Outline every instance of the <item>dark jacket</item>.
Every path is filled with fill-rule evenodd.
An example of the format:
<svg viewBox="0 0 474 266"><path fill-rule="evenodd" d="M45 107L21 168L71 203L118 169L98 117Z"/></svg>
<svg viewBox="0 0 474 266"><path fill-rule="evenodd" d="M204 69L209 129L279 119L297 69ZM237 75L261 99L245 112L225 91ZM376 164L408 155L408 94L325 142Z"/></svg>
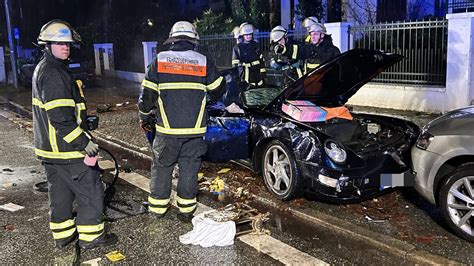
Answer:
<svg viewBox="0 0 474 266"><path fill-rule="evenodd" d="M35 153L40 160L53 163L70 163L82 161L85 155L83 151L90 139L90 135L87 133L86 116L86 107L84 98L82 94L82 88L78 87L69 70L66 61L56 59L46 50L44 56L35 69L32 85L32 96L33 124L35 144Z"/></svg>
<svg viewBox="0 0 474 266"><path fill-rule="evenodd" d="M219 97L221 93L220 89L223 80L214 64L213 60L194 50L195 46L187 41L180 41L171 45L169 50L160 52L148 68L145 78L142 83L142 89L138 104L141 120L149 120L156 109L156 133L162 135L183 138L202 136L206 133L207 125L206 96L207 91Z"/></svg>
<svg viewBox="0 0 474 266"><path fill-rule="evenodd" d="M266 70L263 56L256 42L252 40L253 41L247 42L243 42L238 44L233 48L232 61L232 67L242 67L242 80L250 84L255 86L259 86L263 85L264 79L264 74Z"/></svg>
<svg viewBox="0 0 474 266"><path fill-rule="evenodd" d="M306 74L320 65L323 64L341 54L339 49L333 44L331 35L325 35L322 41L317 45L305 43L298 46L298 50L296 54L296 59L304 61L304 68ZM289 57L294 50L292 50L287 48L285 55Z"/></svg>
<svg viewBox="0 0 474 266"><path fill-rule="evenodd" d="M270 47L271 56L272 56L270 65L275 69L283 72L285 80L285 84L286 84L303 76L303 66L302 61L297 59L298 49L301 45L301 44L290 39L288 39L286 45L284 46L273 43Z"/></svg>

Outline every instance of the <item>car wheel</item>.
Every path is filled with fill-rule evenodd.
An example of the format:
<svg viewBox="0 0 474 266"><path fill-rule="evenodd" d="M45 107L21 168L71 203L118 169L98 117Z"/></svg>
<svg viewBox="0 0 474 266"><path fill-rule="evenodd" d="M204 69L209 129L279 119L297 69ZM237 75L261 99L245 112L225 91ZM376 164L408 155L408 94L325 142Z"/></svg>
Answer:
<svg viewBox="0 0 474 266"><path fill-rule="evenodd" d="M302 190L302 181L300 177L299 172L296 166L294 157L292 153L284 144L277 140L273 140L265 148L262 159L262 165L264 181L266 186L271 193L281 200L288 200L301 195Z"/></svg>
<svg viewBox="0 0 474 266"><path fill-rule="evenodd" d="M443 218L451 229L459 236L469 241L474 242L474 164L468 164L470 165L461 166L451 174L448 177L443 183L439 193L439 202L441 214Z"/></svg>

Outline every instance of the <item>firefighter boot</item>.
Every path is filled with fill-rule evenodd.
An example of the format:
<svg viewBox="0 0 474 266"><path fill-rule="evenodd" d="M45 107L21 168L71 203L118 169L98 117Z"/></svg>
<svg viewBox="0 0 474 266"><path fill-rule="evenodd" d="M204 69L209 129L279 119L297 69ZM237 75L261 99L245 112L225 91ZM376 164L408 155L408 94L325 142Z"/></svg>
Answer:
<svg viewBox="0 0 474 266"><path fill-rule="evenodd" d="M63 249L71 243L78 239L78 233L76 232L71 236L63 239L55 240L55 246L59 249Z"/></svg>
<svg viewBox="0 0 474 266"><path fill-rule="evenodd" d="M181 221L186 223L190 223L192 219L194 216L194 211L191 212L187 213L184 213L180 212L177 214L177 218Z"/></svg>
<svg viewBox="0 0 474 266"><path fill-rule="evenodd" d="M109 233L111 234L104 234L91 242L87 243L81 242L79 242L80 247L84 249L92 249L98 247L104 247L112 245L118 242L118 236L113 233Z"/></svg>

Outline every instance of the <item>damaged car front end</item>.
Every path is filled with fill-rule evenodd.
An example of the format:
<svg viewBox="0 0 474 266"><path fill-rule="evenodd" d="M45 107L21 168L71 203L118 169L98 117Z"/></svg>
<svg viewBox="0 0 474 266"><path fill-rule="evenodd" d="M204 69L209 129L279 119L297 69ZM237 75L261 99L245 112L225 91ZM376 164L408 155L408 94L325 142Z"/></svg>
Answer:
<svg viewBox="0 0 474 266"><path fill-rule="evenodd" d="M255 172L261 173L269 191L279 199L286 200L308 193L314 194L321 200L332 202L356 202L375 196L386 188L402 185L413 180L410 168L410 150L419 133L418 127L412 123L401 119L376 115L351 113L343 106L357 90L386 68L401 60L402 56L370 50L355 49L347 52L307 74L286 88L259 88L244 91L241 95L244 114L211 113L211 120L206 137L209 147L207 158L212 161L244 159ZM297 117L287 110L284 105L295 104L304 104L321 111L308 120ZM326 117L322 119L315 117L321 114ZM329 118L330 112L337 114ZM304 110L304 106L296 111Z"/></svg>

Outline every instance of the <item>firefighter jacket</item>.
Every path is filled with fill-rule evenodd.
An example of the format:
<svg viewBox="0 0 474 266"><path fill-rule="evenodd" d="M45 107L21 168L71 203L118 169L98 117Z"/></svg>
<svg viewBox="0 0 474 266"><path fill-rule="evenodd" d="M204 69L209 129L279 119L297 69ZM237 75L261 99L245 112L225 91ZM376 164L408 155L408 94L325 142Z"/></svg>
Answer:
<svg viewBox="0 0 474 266"><path fill-rule="evenodd" d="M302 77L303 73L302 64L300 64L300 60L297 59L299 44L289 39L285 46L277 44L272 44L270 48L271 54L272 56L270 65L274 68L283 72L285 79L286 85L291 80L295 80Z"/></svg>
<svg viewBox="0 0 474 266"><path fill-rule="evenodd" d="M33 122L35 145L35 153L40 160L47 162L64 164L82 161L85 155L83 151L90 139L90 135L87 133L86 110L85 102L82 91L74 79L64 60L58 60L51 55L49 51L45 50L44 56L35 69L32 82L32 98Z"/></svg>
<svg viewBox="0 0 474 266"><path fill-rule="evenodd" d="M138 107L142 121L151 121L150 117L156 108L155 125L157 134L182 138L203 136L206 132L207 124L206 95L208 91L212 96L219 97L220 89L223 79L219 74L213 61L201 53L194 51L195 46L189 42L183 40L172 44L168 50L160 52L149 67L142 83L142 90L139 98Z"/></svg>
<svg viewBox="0 0 474 266"><path fill-rule="evenodd" d="M262 86L264 82L264 77L266 70L263 55L258 47L258 43L252 40L249 42L243 42L238 44L233 48L232 61L232 67L242 67L242 72L241 74L242 80L254 86Z"/></svg>
<svg viewBox="0 0 474 266"><path fill-rule="evenodd" d="M325 35L322 41L317 45L305 43L298 46L298 50L296 51L287 45L286 50L284 55L289 56L296 54L296 59L304 61L304 73L307 73L314 69L320 65L334 58L340 54L340 50L333 44L331 35Z"/></svg>

